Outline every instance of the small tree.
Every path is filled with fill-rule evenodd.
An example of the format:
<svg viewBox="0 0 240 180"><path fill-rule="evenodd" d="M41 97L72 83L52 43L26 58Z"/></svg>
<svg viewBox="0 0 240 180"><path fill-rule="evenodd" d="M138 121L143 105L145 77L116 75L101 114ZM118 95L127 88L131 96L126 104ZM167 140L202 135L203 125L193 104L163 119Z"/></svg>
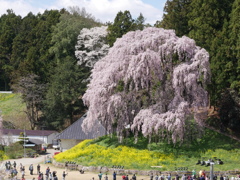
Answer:
<svg viewBox="0 0 240 180"><path fill-rule="evenodd" d="M44 99L45 85L38 82L39 76L38 76L34 74L30 74L29 76L23 77L19 80L18 84L15 88L17 92L21 93L22 97L24 103L26 103L26 112L29 122L30 120L31 129L39 128L41 127L37 127L42 123L41 120L41 115L40 113L42 109L42 104Z"/></svg>

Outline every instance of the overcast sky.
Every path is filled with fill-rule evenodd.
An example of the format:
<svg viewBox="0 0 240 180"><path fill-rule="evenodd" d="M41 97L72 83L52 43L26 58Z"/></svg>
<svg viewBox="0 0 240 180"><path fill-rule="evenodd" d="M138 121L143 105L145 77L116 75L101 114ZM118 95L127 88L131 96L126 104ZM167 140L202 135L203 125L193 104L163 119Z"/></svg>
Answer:
<svg viewBox="0 0 240 180"><path fill-rule="evenodd" d="M27 15L30 12L37 14L38 12L42 13L46 10L66 8L66 9L71 6L77 6L80 8L85 8L87 12L93 15L97 19L104 23L109 21L112 22L119 11L129 10L133 18L136 18L141 12L145 18L147 23L154 24L158 20L162 19L163 10L166 0L0 0L0 15L5 14L7 9L13 9L14 13L23 17Z"/></svg>

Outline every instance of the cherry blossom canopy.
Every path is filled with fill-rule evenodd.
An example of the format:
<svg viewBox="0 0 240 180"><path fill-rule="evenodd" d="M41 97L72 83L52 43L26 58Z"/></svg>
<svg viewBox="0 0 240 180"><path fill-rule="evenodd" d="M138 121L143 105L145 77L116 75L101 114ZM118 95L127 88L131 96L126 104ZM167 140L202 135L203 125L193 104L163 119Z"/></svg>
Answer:
<svg viewBox="0 0 240 180"><path fill-rule="evenodd" d="M185 36L178 38L173 30L166 30L152 27L139 31L129 32L121 38L117 40L112 48L110 48L108 55L97 62L92 70L91 81L86 92L83 97L84 102L89 108L86 119L84 120L83 127L86 131L94 127L96 120L100 120L110 133L115 132L121 137L126 127L130 126L132 131L136 133L140 131L146 136L150 136L154 134L160 135L167 132L168 136L174 143L183 140L187 128L186 123L189 119L195 120L200 126L207 114L208 100L208 94L206 90L206 86L210 81L209 55L206 50L196 46L195 41Z"/></svg>

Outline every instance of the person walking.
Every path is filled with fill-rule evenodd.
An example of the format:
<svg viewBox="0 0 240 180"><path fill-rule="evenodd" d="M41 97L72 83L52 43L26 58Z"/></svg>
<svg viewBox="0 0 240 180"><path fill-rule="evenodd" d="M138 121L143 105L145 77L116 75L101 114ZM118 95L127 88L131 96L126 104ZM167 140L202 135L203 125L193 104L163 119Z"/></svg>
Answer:
<svg viewBox="0 0 240 180"><path fill-rule="evenodd" d="M16 166L13 170L13 177L16 177L17 179L18 170L17 172Z"/></svg>
<svg viewBox="0 0 240 180"><path fill-rule="evenodd" d="M16 162L14 160L13 167L14 168L16 168Z"/></svg>
<svg viewBox="0 0 240 180"><path fill-rule="evenodd" d="M102 175L101 171L98 175L99 179L100 180L102 179Z"/></svg>
<svg viewBox="0 0 240 180"><path fill-rule="evenodd" d="M25 176L23 174L21 180L25 180Z"/></svg>
<svg viewBox="0 0 240 180"><path fill-rule="evenodd" d="M38 163L37 168L37 174L41 173L40 172L40 165Z"/></svg>
<svg viewBox="0 0 240 180"><path fill-rule="evenodd" d="M56 174L58 172L54 171L53 170L52 177L53 175L53 180L58 180L58 178Z"/></svg>
<svg viewBox="0 0 240 180"><path fill-rule="evenodd" d="M62 176L62 180L65 180L65 178L67 174L67 172L66 174L64 170Z"/></svg>
<svg viewBox="0 0 240 180"><path fill-rule="evenodd" d="M135 174L133 174L132 179L132 180L136 180L137 179Z"/></svg>
<svg viewBox="0 0 240 180"><path fill-rule="evenodd" d="M43 180L43 173L40 172L38 178L38 180Z"/></svg>
<svg viewBox="0 0 240 180"><path fill-rule="evenodd" d="M49 166L48 168L47 166L46 172L47 176L49 174L50 170Z"/></svg>
<svg viewBox="0 0 240 180"><path fill-rule="evenodd" d="M171 180L171 174L170 173L167 177L167 180Z"/></svg>
<svg viewBox="0 0 240 180"><path fill-rule="evenodd" d="M53 176L51 172L49 171L48 175L49 179L49 180L53 180Z"/></svg>
<svg viewBox="0 0 240 180"><path fill-rule="evenodd" d="M150 180L153 180L153 176L154 178L153 174L153 172L150 176Z"/></svg>
<svg viewBox="0 0 240 180"><path fill-rule="evenodd" d="M113 180L116 180L116 175L117 175L115 171L113 173Z"/></svg>
<svg viewBox="0 0 240 180"><path fill-rule="evenodd" d="M108 179L107 173L104 178L105 180L109 180Z"/></svg>
<svg viewBox="0 0 240 180"><path fill-rule="evenodd" d="M29 167L30 175L33 175L33 165L32 163Z"/></svg>
<svg viewBox="0 0 240 180"><path fill-rule="evenodd" d="M45 180L49 180L49 174L46 173L45 176Z"/></svg>
<svg viewBox="0 0 240 180"><path fill-rule="evenodd" d="M179 180L179 176L180 175L176 174L176 178L174 179Z"/></svg>
<svg viewBox="0 0 240 180"><path fill-rule="evenodd" d="M21 168L21 172L22 176L25 176L25 166L22 166Z"/></svg>

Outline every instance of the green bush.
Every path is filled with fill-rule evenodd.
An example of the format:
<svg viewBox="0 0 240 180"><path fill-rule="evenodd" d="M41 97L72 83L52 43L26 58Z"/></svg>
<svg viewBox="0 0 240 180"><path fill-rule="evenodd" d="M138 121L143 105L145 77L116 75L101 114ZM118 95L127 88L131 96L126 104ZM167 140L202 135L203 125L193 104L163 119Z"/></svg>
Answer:
<svg viewBox="0 0 240 180"><path fill-rule="evenodd" d="M5 152L6 156L10 159L15 159L21 157L25 156L24 155L24 149L20 142L15 142L17 143L14 143L8 146L5 146ZM33 149L29 148L25 148L25 154L32 154L36 152Z"/></svg>

